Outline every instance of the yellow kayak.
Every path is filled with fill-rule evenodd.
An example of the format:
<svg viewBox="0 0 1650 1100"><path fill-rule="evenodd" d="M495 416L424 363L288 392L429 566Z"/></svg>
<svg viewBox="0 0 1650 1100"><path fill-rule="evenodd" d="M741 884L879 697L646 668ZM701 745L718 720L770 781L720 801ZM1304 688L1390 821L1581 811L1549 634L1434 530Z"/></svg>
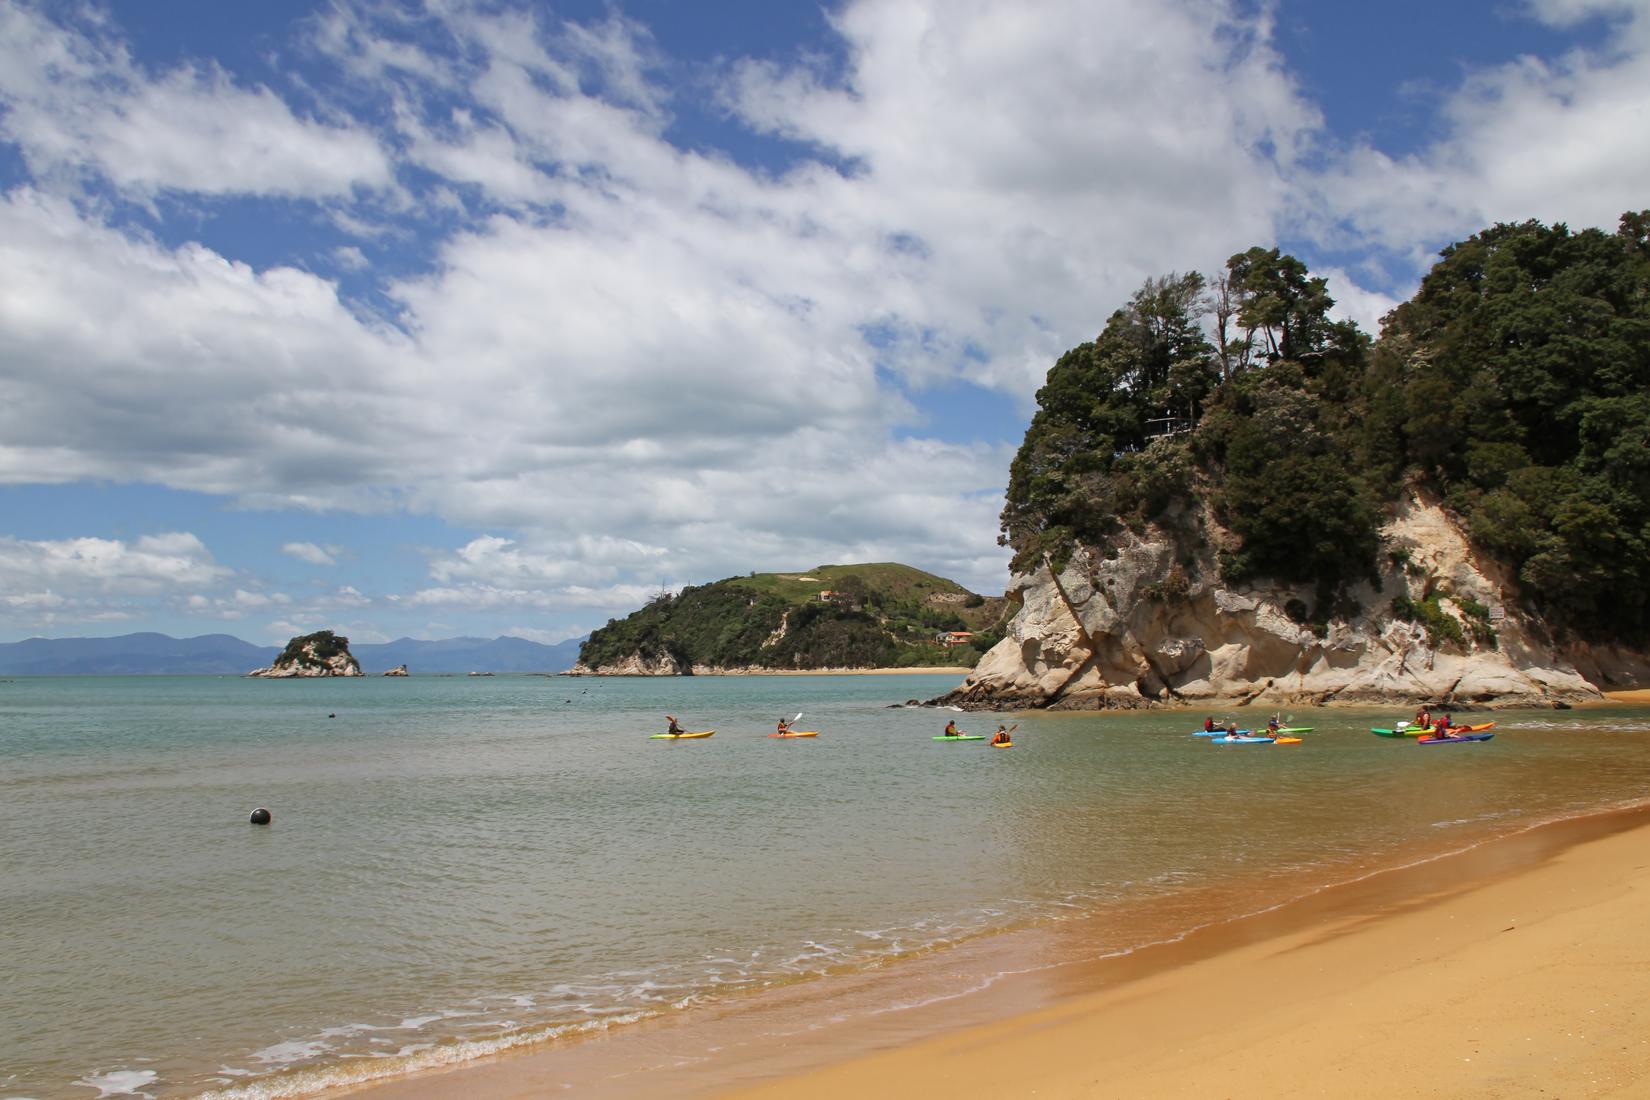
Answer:
<svg viewBox="0 0 1650 1100"><path fill-rule="evenodd" d="M651 735L651 739L668 739L672 740L683 739L697 739L708 738L714 734L716 730L705 730L707 731L685 732L675 734L667 733Z"/></svg>
<svg viewBox="0 0 1650 1100"><path fill-rule="evenodd" d="M818 736L818 731L790 731L784 734L776 733L771 733L767 735L770 738L809 738Z"/></svg>

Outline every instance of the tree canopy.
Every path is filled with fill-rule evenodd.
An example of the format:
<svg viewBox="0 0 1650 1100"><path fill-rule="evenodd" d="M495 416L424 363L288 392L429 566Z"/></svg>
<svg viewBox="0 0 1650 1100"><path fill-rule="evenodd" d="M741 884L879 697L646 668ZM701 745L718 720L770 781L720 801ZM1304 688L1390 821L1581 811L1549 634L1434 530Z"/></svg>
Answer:
<svg viewBox="0 0 1650 1100"><path fill-rule="evenodd" d="M1091 341L1066 352L1050 371L1027 435L1012 465L1002 524L1017 570L1064 559L1078 543L1104 548L1121 530L1189 522L1204 502L1237 542L1220 560L1228 580L1265 576L1318 585L1321 605L1374 570L1381 523L1406 484L1430 484L1463 519L1476 547L1513 567L1531 601L1556 624L1584 637L1643 640L1650 587L1650 212L1625 214L1616 233L1536 224L1498 225L1446 249L1413 298L1387 316L1379 342L1332 316L1327 285L1295 257L1258 246L1233 256L1213 282L1196 273L1150 279Z"/></svg>

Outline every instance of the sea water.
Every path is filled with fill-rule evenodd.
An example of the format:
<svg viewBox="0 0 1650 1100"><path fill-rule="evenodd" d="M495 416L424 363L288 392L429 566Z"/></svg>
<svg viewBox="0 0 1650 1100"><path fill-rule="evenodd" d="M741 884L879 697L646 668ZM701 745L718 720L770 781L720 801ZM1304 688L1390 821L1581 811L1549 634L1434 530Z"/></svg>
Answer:
<svg viewBox="0 0 1650 1100"><path fill-rule="evenodd" d="M1220 746L1190 736L1204 716L1184 713L967 715L895 705L955 687L954 675L627 679L417 677L275 682L231 677L21 678L0 682L0 1097L292 1095L723 1004L775 987L828 989L891 963L998 933L1082 919L1115 951L1347 879L1547 821L1639 803L1650 780L1650 712L1621 708L1499 713L1493 742L1429 747L1370 735L1392 711L1294 711L1314 731L1298 746ZM952 716L970 733L1018 722L1014 749L931 740ZM667 712L714 738L656 742ZM798 711L817 739L776 740L764 736ZM255 806L271 809L271 826L247 823Z"/></svg>

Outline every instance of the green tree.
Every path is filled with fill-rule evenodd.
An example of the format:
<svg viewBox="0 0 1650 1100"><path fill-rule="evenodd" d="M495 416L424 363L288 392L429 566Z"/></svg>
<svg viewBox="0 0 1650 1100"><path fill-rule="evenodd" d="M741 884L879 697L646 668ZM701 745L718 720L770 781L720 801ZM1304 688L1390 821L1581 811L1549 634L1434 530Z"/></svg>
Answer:
<svg viewBox="0 0 1650 1100"><path fill-rule="evenodd" d="M1114 312L1098 339L1068 351L1053 367L1037 397L1039 408L1012 465L1003 517L1004 541L1014 547L1016 568L1030 568L1046 554L1062 556L1075 540L1098 540L1124 516L1138 522L1151 518L1175 493L1164 481L1175 462L1143 464L1138 457L1156 436L1194 423L1219 382L1216 354L1202 332L1204 278L1198 273L1149 279L1124 308ZM1117 464L1140 478L1112 476Z"/></svg>

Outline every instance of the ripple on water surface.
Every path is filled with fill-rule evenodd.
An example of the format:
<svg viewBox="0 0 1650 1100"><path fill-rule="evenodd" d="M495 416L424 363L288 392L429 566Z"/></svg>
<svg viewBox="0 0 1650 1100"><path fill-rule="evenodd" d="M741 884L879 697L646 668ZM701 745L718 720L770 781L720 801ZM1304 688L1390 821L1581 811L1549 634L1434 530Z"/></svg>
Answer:
<svg viewBox="0 0 1650 1100"><path fill-rule="evenodd" d="M0 926L0 968L11 976L0 1032L10 1036L8 1096L292 1094L680 1012L709 1013L753 996L794 998L797 1028L815 1014L870 1012L980 986L1003 972L1068 956L1121 951L1335 882L1541 821L1637 799L1650 778L1644 711L1498 713L1496 741L1437 753L1367 734L1385 712L1315 712L1304 745L1219 749L1190 736L1186 714L1021 715L1013 753L929 739L947 715L884 704L949 688L948 678L789 678L563 683L536 677L289 683L200 678L17 681L0 700ZM692 744L649 742L668 711L719 733ZM819 738L788 743L765 738L775 718L802 709ZM1020 929L1033 938L987 948L981 934ZM275 809L271 827L246 825L251 805ZM996 716L970 715L960 724L991 729Z"/></svg>

